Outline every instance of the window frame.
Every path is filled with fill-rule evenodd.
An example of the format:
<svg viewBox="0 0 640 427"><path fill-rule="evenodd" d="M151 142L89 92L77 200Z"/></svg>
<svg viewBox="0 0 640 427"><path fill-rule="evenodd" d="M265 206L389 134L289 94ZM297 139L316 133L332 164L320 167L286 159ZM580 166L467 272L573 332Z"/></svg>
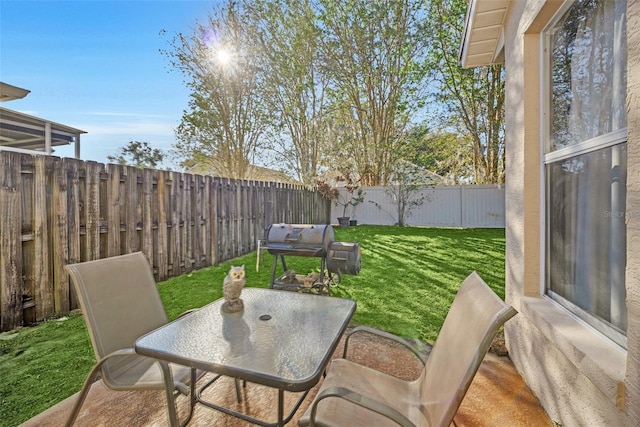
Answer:
<svg viewBox="0 0 640 427"><path fill-rule="evenodd" d="M541 190L540 195L541 211L540 220L541 224L540 233L540 292L542 297L560 307L572 317L602 336L623 348L627 349L627 336L614 326L579 307L572 302L549 289L547 282L548 228L549 203L548 176L547 166L554 163L573 158L617 145L627 144L628 136L628 126L581 142L577 144L564 147L556 150L552 150L551 131L552 82L551 75L551 48L555 27L577 0L566 0L543 29L540 34L540 64L541 68L540 77L540 168Z"/></svg>

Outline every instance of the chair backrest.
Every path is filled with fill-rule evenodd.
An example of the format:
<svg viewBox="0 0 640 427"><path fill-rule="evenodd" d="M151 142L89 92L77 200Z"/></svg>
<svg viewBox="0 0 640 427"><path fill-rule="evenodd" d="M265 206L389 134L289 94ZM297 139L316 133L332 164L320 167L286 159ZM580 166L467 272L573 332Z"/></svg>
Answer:
<svg viewBox="0 0 640 427"><path fill-rule="evenodd" d="M130 254L65 266L70 275L83 312L97 360L116 350L126 348L133 348L136 338L168 322L149 263L142 251Z"/></svg>
<svg viewBox="0 0 640 427"><path fill-rule="evenodd" d="M449 310L423 371L422 394L421 398L430 419L429 426L449 426L496 334L501 326L518 312L502 301L474 271L462 284Z"/></svg>

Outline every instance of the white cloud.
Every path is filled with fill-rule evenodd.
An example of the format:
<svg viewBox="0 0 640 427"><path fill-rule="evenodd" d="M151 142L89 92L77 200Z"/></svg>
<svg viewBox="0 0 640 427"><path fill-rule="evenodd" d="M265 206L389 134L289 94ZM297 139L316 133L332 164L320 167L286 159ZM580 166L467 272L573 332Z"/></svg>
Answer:
<svg viewBox="0 0 640 427"><path fill-rule="evenodd" d="M117 121L105 123L89 123L81 124L80 128L86 131L93 136L122 136L131 139L135 139L155 137L169 137L173 138L174 132L174 126L172 123L164 122L140 121L131 122Z"/></svg>
<svg viewBox="0 0 640 427"><path fill-rule="evenodd" d="M93 111L91 112L83 112L82 114L94 116L120 117L127 117L131 118L132 117L143 118L168 119L167 115L161 114L134 113L115 112L105 111Z"/></svg>

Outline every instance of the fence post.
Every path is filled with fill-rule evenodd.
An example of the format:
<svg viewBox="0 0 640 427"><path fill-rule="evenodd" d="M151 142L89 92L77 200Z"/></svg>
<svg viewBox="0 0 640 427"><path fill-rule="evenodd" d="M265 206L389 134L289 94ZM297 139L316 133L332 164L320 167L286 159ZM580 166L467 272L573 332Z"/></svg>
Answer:
<svg viewBox="0 0 640 427"><path fill-rule="evenodd" d="M10 330L22 325L23 321L22 298L22 257L21 224L17 219L21 217L21 194L19 190L21 170L21 157L19 153L4 152L0 160L0 245L1 249L0 254L0 326L1 331Z"/></svg>
<svg viewBox="0 0 640 427"><path fill-rule="evenodd" d="M33 277L34 281L36 321L41 321L53 314L54 310L54 300L49 271L49 214L52 210L48 209L47 198L50 183L47 176L47 171L48 167L51 163L51 157L47 156L36 156L35 162L34 211L34 223L33 227L34 235L34 256Z"/></svg>
<svg viewBox="0 0 640 427"><path fill-rule="evenodd" d="M53 243L52 248L51 261L53 265L52 271L53 275L53 311L57 313L68 313L70 308L70 291L68 278L64 270L64 266L69 258L69 221L74 222L74 212L69 212L69 205L68 200L73 198L72 192L74 188L69 182L68 169L71 165L69 163L58 158L49 158L54 160L52 183L53 187L51 238Z"/></svg>
<svg viewBox="0 0 640 427"><path fill-rule="evenodd" d="M130 166L124 168L126 173L125 178L126 179L124 188L126 189L123 202L125 218L124 222L125 226L125 248L124 252L129 253L136 252L140 246L138 240L137 230L138 216L138 187L137 183L138 179L138 168Z"/></svg>
<svg viewBox="0 0 640 427"><path fill-rule="evenodd" d="M461 202L461 227L463 228L467 228L468 226L468 222L466 212L467 214L467 191L465 186L460 186Z"/></svg>
<svg viewBox="0 0 640 427"><path fill-rule="evenodd" d="M270 182L266 188L264 200L264 209L265 225L265 229L271 224L273 224L273 198L274 184Z"/></svg>
<svg viewBox="0 0 640 427"><path fill-rule="evenodd" d="M147 256L150 261L152 266L157 265L157 259L155 259L155 253L153 245L153 232L154 215L159 215L159 208L156 203L157 199L153 197L154 170L145 168L143 171L142 191L141 206L142 224L140 248ZM160 230L160 224L158 224L156 230Z"/></svg>
<svg viewBox="0 0 640 427"><path fill-rule="evenodd" d="M172 267L171 278L180 275L182 271L181 266L181 244L182 246L180 228L182 223L180 215L182 203L181 202L181 193L180 188L182 175L176 172L172 172L171 203L171 236L169 250L171 254L171 261Z"/></svg>
<svg viewBox="0 0 640 427"><path fill-rule="evenodd" d="M164 171L159 171L157 175L157 182L156 186L157 196L158 215L157 234L157 256L156 263L158 270L158 281L165 280L168 276L170 230L168 224L171 213L169 209L170 194L168 186L168 172Z"/></svg>
<svg viewBox="0 0 640 427"><path fill-rule="evenodd" d="M78 160L65 158L63 164L68 177L67 184L69 189L67 193L69 197L67 201L67 216L69 236L69 256L66 261L70 264L74 264L80 262L81 251L80 246L80 174L79 170L81 162ZM78 299L71 287L69 289L69 310L78 307ZM69 287L69 276L65 270L64 279Z"/></svg>
<svg viewBox="0 0 640 427"><path fill-rule="evenodd" d="M120 229L121 221L120 209L122 201L120 194L120 165L110 164L107 167L108 174L107 191L107 201L108 221L107 228L108 232L107 237L107 257L117 256L121 254L120 245Z"/></svg>
<svg viewBox="0 0 640 427"><path fill-rule="evenodd" d="M85 226L85 258L81 261L87 261L101 258L100 232L101 208L100 198L101 188L101 179L100 174L103 169L102 165L96 162L87 162L85 170L85 199L83 204L84 210L83 218Z"/></svg>

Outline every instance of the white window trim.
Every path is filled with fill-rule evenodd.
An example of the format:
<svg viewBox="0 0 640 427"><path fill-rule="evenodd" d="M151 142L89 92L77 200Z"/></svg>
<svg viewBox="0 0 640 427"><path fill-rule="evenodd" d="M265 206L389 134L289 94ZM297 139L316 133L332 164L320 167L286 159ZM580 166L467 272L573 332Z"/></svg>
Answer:
<svg viewBox="0 0 640 427"><path fill-rule="evenodd" d="M540 161L540 262L540 295L546 300L552 302L573 318L588 326L597 334L626 351L627 337L612 326L601 321L595 316L580 309L576 312L582 312L594 323L599 324L608 331L609 337L597 329L567 307L576 305L547 289L546 278L547 220L547 179L546 166L552 163L626 142L628 138L627 127L607 133L571 146L564 147L550 152L550 132L551 126L549 113L551 103L550 66L548 52L550 48L552 33L551 29L576 1L574 0L566 0L541 31L540 44L540 64L542 68L540 74Z"/></svg>
<svg viewBox="0 0 640 427"><path fill-rule="evenodd" d="M627 127L606 134L600 135L596 137L578 144L562 148L548 153L544 155L544 163L547 164L574 157L587 153L619 144L627 141Z"/></svg>
<svg viewBox="0 0 640 427"><path fill-rule="evenodd" d="M627 346L627 337L617 329L608 323L601 320L587 312L563 297L550 290L546 290L544 297L561 307L569 313L569 315L590 329L595 333L619 346L621 350L626 350ZM606 330L608 335L605 335L601 330ZM587 317L589 318L589 323L583 319ZM597 329L594 325L598 325Z"/></svg>

